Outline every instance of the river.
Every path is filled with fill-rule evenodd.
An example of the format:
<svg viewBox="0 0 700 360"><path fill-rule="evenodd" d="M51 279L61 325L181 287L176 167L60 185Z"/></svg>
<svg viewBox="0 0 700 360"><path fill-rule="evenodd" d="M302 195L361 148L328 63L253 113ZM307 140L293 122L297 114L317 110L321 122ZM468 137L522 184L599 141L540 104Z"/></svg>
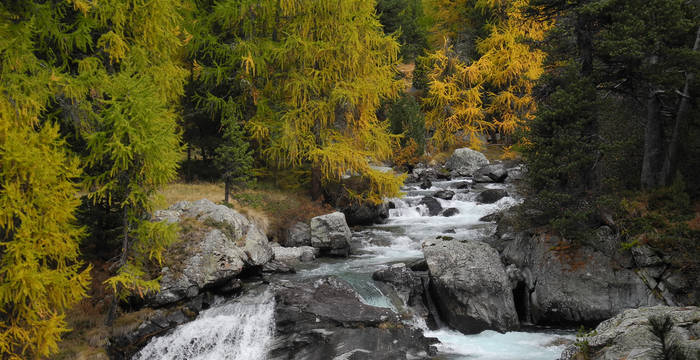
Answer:
<svg viewBox="0 0 700 360"><path fill-rule="evenodd" d="M495 224L478 221L482 217L518 203L516 198L508 196L493 204L479 204L475 200L479 192L488 188L506 188L511 194L514 190L505 184L475 184L469 189L457 189L466 179L434 182L432 188L424 190L406 186L404 198L390 200L393 204L387 224L353 229L352 254L348 259L320 259L297 268L297 274L281 276L290 279L329 275L336 275L352 285L366 304L397 310L390 299L384 295L372 278L372 273L391 264L414 261L422 258L421 242L439 236L448 236L458 239L480 239L491 235L495 230ZM274 297L266 290L243 296L232 302L227 302L202 312L196 320L179 327L171 334L152 340L134 359L138 360L155 359L220 359L257 360L266 358L266 349L274 339ZM524 331L501 333L489 330L475 335L465 335L445 327L435 330L428 329L423 319L415 317L406 321L407 325L421 328L427 336L439 339L437 359L495 360L500 359L525 360L540 360L557 359L565 347L562 343L575 338L571 331L523 326ZM447 189L456 192L451 200L438 199L443 208L455 208L460 212L452 217L430 216L427 208L419 203L423 197Z"/></svg>

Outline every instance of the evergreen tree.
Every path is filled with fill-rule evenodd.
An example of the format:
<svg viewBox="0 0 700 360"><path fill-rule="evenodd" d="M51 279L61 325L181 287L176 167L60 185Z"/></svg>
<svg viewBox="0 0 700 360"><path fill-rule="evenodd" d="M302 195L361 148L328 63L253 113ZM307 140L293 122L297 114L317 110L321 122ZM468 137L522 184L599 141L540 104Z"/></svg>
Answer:
<svg viewBox="0 0 700 360"><path fill-rule="evenodd" d="M28 2L4 2L0 7L0 280L0 357L14 359L47 357L56 351L61 335L68 330L65 320L65 310L84 297L89 281L89 269L80 262L78 243L84 231L75 224L74 214L78 203L76 181L81 174L78 160L67 152L56 125L46 119L45 114L50 101L60 90L61 69L36 50L42 42L58 34L64 35L59 27L43 25L59 16L60 6L56 7L49 3Z"/></svg>
<svg viewBox="0 0 700 360"><path fill-rule="evenodd" d="M398 33L398 41L401 46L400 51L400 56L406 61L411 61L417 56L421 55L424 49L428 48L427 39L427 27L423 10L423 0L377 0L376 10L379 15L379 20L383 27L385 34L391 34Z"/></svg>
<svg viewBox="0 0 700 360"><path fill-rule="evenodd" d="M225 184L225 202L229 203L229 195L232 183L236 182L240 183L246 181L250 176L253 160L248 143L245 139L244 134L239 124L233 120L229 120L224 131L222 144L216 150L216 157L215 162L221 173Z"/></svg>

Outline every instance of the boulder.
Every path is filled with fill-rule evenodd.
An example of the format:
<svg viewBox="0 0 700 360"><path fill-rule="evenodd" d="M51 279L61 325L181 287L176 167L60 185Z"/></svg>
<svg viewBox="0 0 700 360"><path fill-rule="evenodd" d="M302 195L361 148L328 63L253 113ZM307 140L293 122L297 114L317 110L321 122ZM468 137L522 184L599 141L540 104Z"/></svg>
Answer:
<svg viewBox="0 0 700 360"><path fill-rule="evenodd" d="M446 200L451 200L455 194L455 192L454 191L446 190L442 190L437 192L433 195L434 197Z"/></svg>
<svg viewBox="0 0 700 360"><path fill-rule="evenodd" d="M472 182L470 181L460 181L462 182L457 182L450 185L450 187L455 189L462 190L469 190L470 186L471 188Z"/></svg>
<svg viewBox="0 0 700 360"><path fill-rule="evenodd" d="M310 246L311 244L311 230L309 225L305 223L299 222L290 227L287 231L287 235L285 241L282 245L289 247Z"/></svg>
<svg viewBox="0 0 700 360"><path fill-rule="evenodd" d="M489 329L503 332L516 329L519 325L511 288L507 274L497 251L485 243L471 240L459 241L432 240L423 243L423 250L430 274L430 290L443 320L452 327L464 333L473 334Z"/></svg>
<svg viewBox="0 0 700 360"><path fill-rule="evenodd" d="M160 306L195 296L205 289L214 288L229 281L247 268L260 267L273 258L273 252L265 234L258 226L236 211L223 205L217 205L205 199L190 203L186 201L175 204L169 209L155 212L154 221L184 222L182 238L185 239L167 251L164 257L165 266L160 270L161 278L161 289L158 293L149 295L149 300L153 305Z"/></svg>
<svg viewBox="0 0 700 360"><path fill-rule="evenodd" d="M269 360L296 359L312 360L339 359L428 359L435 350L430 346L437 341L425 337L420 330L404 326L397 315L389 309L371 306L363 303L360 297L348 283L334 276L273 284L276 302L275 316L277 336L268 356Z"/></svg>
<svg viewBox="0 0 700 360"><path fill-rule="evenodd" d="M593 333L579 339L579 344L587 344L583 346L571 345L565 349L561 356L561 360L571 360L584 358L593 360L622 359L646 360L667 359L700 359L700 308L694 306L682 307L653 306L627 310L599 324Z"/></svg>
<svg viewBox="0 0 700 360"><path fill-rule="evenodd" d="M577 248L562 247L561 239L551 234L540 234L532 235L525 232L520 232L505 238L508 233L504 233L501 242L503 259L508 264L514 264L520 271L524 278L521 291L516 292L515 302L518 307L526 309L526 314L521 314L524 318L536 324L547 325L574 325L587 324L592 325L609 318L626 309L660 304L661 300L651 291L635 272L619 265L614 252L597 250L589 246L581 246Z"/></svg>
<svg viewBox="0 0 700 360"><path fill-rule="evenodd" d="M502 189L486 189L477 195L476 200L477 202L487 204L491 204L496 202L502 198L508 196L507 190Z"/></svg>
<svg viewBox="0 0 700 360"><path fill-rule="evenodd" d="M415 298L421 296L423 288L421 278L403 263L397 263L373 273L372 278L376 281L392 284L405 304L409 304L414 303Z"/></svg>
<svg viewBox="0 0 700 360"><path fill-rule="evenodd" d="M486 165L478 170L474 175L475 180L478 182L493 182L500 183L505 181L508 176L508 173L504 165L499 163L499 164Z"/></svg>
<svg viewBox="0 0 700 360"><path fill-rule="evenodd" d="M454 152L446 162L445 167L455 175L462 176L471 176L479 169L484 166L489 164L489 162L483 154L477 151L467 148L462 148L454 150Z"/></svg>
<svg viewBox="0 0 700 360"><path fill-rule="evenodd" d="M500 212L496 212L488 215L484 216L479 219L479 221L486 222L497 222L502 217L502 213Z"/></svg>
<svg viewBox="0 0 700 360"><path fill-rule="evenodd" d="M309 246L302 246L300 247L273 247L274 256L275 260L277 260L288 265L294 266L302 262L306 262L314 260L319 250L316 248Z"/></svg>
<svg viewBox="0 0 700 360"><path fill-rule="evenodd" d="M635 264L640 267L651 267L656 266L663 265L663 261L649 246L645 245L634 247L631 250L634 260Z"/></svg>
<svg viewBox="0 0 700 360"><path fill-rule="evenodd" d="M447 208L442 212L442 216L447 217L455 216L455 215L459 214L459 210L456 208Z"/></svg>
<svg viewBox="0 0 700 360"><path fill-rule="evenodd" d="M431 216L436 216L442 211L442 207L438 200L432 197L428 196L422 198L419 204L425 205L428 209L430 217Z"/></svg>
<svg viewBox="0 0 700 360"><path fill-rule="evenodd" d="M420 188L424 190L430 189L432 187L432 183L428 177L422 177L421 181Z"/></svg>
<svg viewBox="0 0 700 360"><path fill-rule="evenodd" d="M359 225L362 226L385 223L389 215L389 208L387 204L357 203L354 202L344 207L341 210L345 215L348 226L355 226Z"/></svg>
<svg viewBox="0 0 700 360"><path fill-rule="evenodd" d="M333 213L311 218L311 245L315 248L319 249L321 255L348 256L350 249L351 232L346 222L345 215L339 211Z"/></svg>

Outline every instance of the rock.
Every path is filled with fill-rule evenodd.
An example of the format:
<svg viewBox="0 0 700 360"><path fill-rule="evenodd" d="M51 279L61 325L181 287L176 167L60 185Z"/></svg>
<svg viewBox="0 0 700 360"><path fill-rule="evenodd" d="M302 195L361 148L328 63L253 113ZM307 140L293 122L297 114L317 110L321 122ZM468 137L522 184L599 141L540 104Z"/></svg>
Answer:
<svg viewBox="0 0 700 360"><path fill-rule="evenodd" d="M430 189L432 186L432 182L427 178L429 177L423 177L421 180L420 188L424 190Z"/></svg>
<svg viewBox="0 0 700 360"><path fill-rule="evenodd" d="M464 189L468 190L472 184L472 182L468 181L464 181L460 182L454 183L449 187L460 190L464 190Z"/></svg>
<svg viewBox="0 0 700 360"><path fill-rule="evenodd" d="M350 226L354 226L358 225L362 226L385 223L389 215L389 207L387 204L357 203L354 202L344 207L340 210L345 214L347 224Z"/></svg>
<svg viewBox="0 0 700 360"><path fill-rule="evenodd" d="M414 302L415 298L421 296L423 288L421 280L416 274L403 263L396 263L387 268L379 270L373 273L372 277L374 280L379 281L393 285L401 297L405 304L410 304Z"/></svg>
<svg viewBox="0 0 700 360"><path fill-rule="evenodd" d="M450 217L459 214L459 210L456 208L447 208L449 209L445 209L442 213L442 216L446 217Z"/></svg>
<svg viewBox="0 0 700 360"><path fill-rule="evenodd" d="M313 247L309 246L302 246L300 247L273 247L274 256L275 260L277 260L291 266L299 264L301 262L306 262L314 260L319 250Z"/></svg>
<svg viewBox="0 0 700 360"><path fill-rule="evenodd" d="M448 190L442 190L437 192L433 195L434 197L446 200L451 200L455 194L455 192Z"/></svg>
<svg viewBox="0 0 700 360"><path fill-rule="evenodd" d="M413 177L418 178L423 178L436 179L437 177L437 173L434 167L428 166L424 164L420 163L418 163L414 168L411 173Z"/></svg>
<svg viewBox="0 0 700 360"><path fill-rule="evenodd" d="M423 250L430 271L430 288L440 313L447 324L464 333L473 334L489 329L503 332L516 329L519 325L511 288L507 274L497 251L485 243L469 240L462 242L454 240L450 241L433 240L424 243Z"/></svg>
<svg viewBox="0 0 700 360"><path fill-rule="evenodd" d="M479 194L476 198L476 202L487 204L491 204L496 202L502 198L508 196L507 190L502 189L486 189Z"/></svg>
<svg viewBox="0 0 700 360"><path fill-rule="evenodd" d="M286 239L283 245L288 247L311 246L311 235L310 226L305 223L298 222L292 226L287 230L287 234Z"/></svg>
<svg viewBox="0 0 700 360"><path fill-rule="evenodd" d="M521 164L507 169L508 177L507 175L506 182L510 183L520 181L524 179L526 173L526 169L524 165Z"/></svg>
<svg viewBox="0 0 700 360"><path fill-rule="evenodd" d="M618 315L599 324L593 334L579 339L587 344L587 349L571 345L561 354L561 360L571 360L583 358L594 360L621 359L649 360L662 359L700 359L700 308L694 306L682 307L653 306L627 310Z"/></svg>
<svg viewBox="0 0 700 360"><path fill-rule="evenodd" d="M436 172L436 178L442 180L449 180L451 179L451 175L450 171L445 168L439 168Z"/></svg>
<svg viewBox="0 0 700 360"><path fill-rule="evenodd" d="M295 269L287 263L274 259L265 264L262 268L263 273L296 273Z"/></svg>
<svg viewBox="0 0 700 360"><path fill-rule="evenodd" d="M456 149L447 161L445 165L447 169L460 176L471 176L479 169L484 166L489 164L489 162L483 154L474 150L467 148Z"/></svg>
<svg viewBox="0 0 700 360"><path fill-rule="evenodd" d="M157 309L145 308L139 311L125 314L115 319L110 336L108 351L111 359L129 359L150 341L151 338L164 334L177 326L195 319L204 304L207 306L211 299L200 296L185 304L166 309Z"/></svg>
<svg viewBox="0 0 700 360"><path fill-rule="evenodd" d="M423 257L423 259L414 260L406 265L413 271L428 271L428 266L426 261Z"/></svg>
<svg viewBox="0 0 700 360"><path fill-rule="evenodd" d="M478 220L480 221L485 222L497 222L502 217L502 213L501 212L497 212L482 217Z"/></svg>
<svg viewBox="0 0 700 360"><path fill-rule="evenodd" d="M477 182L493 182L500 183L505 181L508 176L508 173L503 164L493 164L491 165L487 165L479 169L474 176Z"/></svg>
<svg viewBox="0 0 700 360"><path fill-rule="evenodd" d="M344 213L338 212L333 213L311 218L311 245L319 250L322 255L348 256L350 249L351 232L346 222Z"/></svg>
<svg viewBox="0 0 700 360"><path fill-rule="evenodd" d="M442 207L438 200L432 197L428 196L422 198L419 204L425 205L428 209L430 217L431 216L437 216L440 212L442 209Z"/></svg>
<svg viewBox="0 0 700 360"><path fill-rule="evenodd" d="M663 263L662 259L647 245L640 245L642 246L633 247L631 250L634 260L637 266L642 267L646 267L662 265Z"/></svg>
<svg viewBox="0 0 700 360"><path fill-rule="evenodd" d="M575 250L568 249L556 250L561 244L559 237L549 234L532 235L521 231L508 241L503 243L502 257L507 264L513 264L523 273L524 279L522 292L515 295L516 306L527 307L526 318L535 324L546 325L566 325L595 324L617 314L624 309L655 305L662 303L648 288L635 272L620 266L614 258L615 254L609 254L584 245Z"/></svg>
<svg viewBox="0 0 700 360"><path fill-rule="evenodd" d="M423 337L422 331L404 326L397 315L388 309L371 306L363 303L358 295L347 282L333 276L274 284L276 303L275 316L277 336L269 355L270 360L294 359L303 360L350 359L395 359L406 359L410 358L427 359L433 351L430 347L436 340Z"/></svg>
<svg viewBox="0 0 700 360"><path fill-rule="evenodd" d="M165 255L165 266L160 271L161 277L161 290L157 293L148 295L148 301L157 307L195 296L204 289L213 288L225 283L238 275L246 268L260 267L273 258L273 252L265 234L257 225L238 212L223 205L217 205L208 200L204 199L194 202L179 202L167 210L154 212L154 221L182 222L187 221L184 232L181 236L185 239L168 250Z"/></svg>

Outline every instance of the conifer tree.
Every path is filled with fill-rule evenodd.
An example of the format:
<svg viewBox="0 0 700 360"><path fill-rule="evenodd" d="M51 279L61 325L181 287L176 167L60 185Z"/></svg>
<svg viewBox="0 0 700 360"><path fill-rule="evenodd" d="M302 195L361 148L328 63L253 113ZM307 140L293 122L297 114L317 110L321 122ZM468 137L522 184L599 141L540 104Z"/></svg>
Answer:
<svg viewBox="0 0 700 360"><path fill-rule="evenodd" d="M551 22L535 20L525 16L529 0L489 1L460 1L461 6L490 16L492 23L486 26L488 36L476 42L476 50L480 56L470 63L466 63L447 44L428 58L434 67L428 75L430 87L426 100L427 124L436 133L433 137L435 146L443 147L456 143L455 133L468 139L476 149L481 145L476 134L492 129L508 135L531 120L536 109L532 93L535 82L543 73L544 52L532 47L531 43L543 40L546 32L551 26ZM437 1L439 13L448 17L440 21L447 26L456 22L453 18L459 11L451 13L445 9L446 4Z"/></svg>
<svg viewBox="0 0 700 360"><path fill-rule="evenodd" d="M221 144L216 150L216 157L215 162L221 173L225 184L225 202L229 203L229 195L231 188L233 182L245 182L250 176L253 160L249 145L244 136L245 136L239 124L233 120L228 120L226 126Z"/></svg>
<svg viewBox="0 0 700 360"><path fill-rule="evenodd" d="M54 123L46 120L45 113L49 104L60 88L61 69L36 50L44 38L60 33L60 29L41 26L48 20L59 17L57 9L50 4L27 2L6 2L0 5L0 293L0 359L21 359L46 357L55 352L61 335L68 331L64 314L66 309L85 297L89 279L89 269L80 262L78 243L84 231L75 224L74 214L78 203L76 181L81 174L77 158L68 153Z"/></svg>
<svg viewBox="0 0 700 360"><path fill-rule="evenodd" d="M349 172L358 173L370 181L370 188L359 197L376 201L382 197L398 194L401 179L372 169L369 164L389 158L396 138L388 132L388 122L377 120L376 111L382 99L395 97L402 84L395 79L398 44L393 37L384 35L374 12L374 2L354 0L331 2L304 0L285 0L280 2L236 1L222 1L212 8L212 16L226 41L226 50L233 51L236 67L243 70L239 82L243 91L253 104L255 112L246 123L246 128L271 164L298 167L309 164L312 169L312 196L319 197L323 180L337 179ZM236 73L220 71L220 77L232 76ZM212 47L212 57L215 51L227 52L222 47ZM209 69L225 70L222 66L213 66Z"/></svg>
<svg viewBox="0 0 700 360"><path fill-rule="evenodd" d="M106 282L115 290L116 299L125 299L131 292L139 295L158 288L158 281L147 277L143 267L146 262L160 260L160 254L176 237L175 227L145 222L153 205L153 199L159 187L174 179L181 150L175 103L182 94L186 74L180 62L183 55L182 42L188 38L181 28L182 3L178 0L157 0L145 2L136 0L112 0L94 1L72 0L45 6L59 9L53 17L43 19L47 28L72 29L67 33L53 32L41 39L39 51L69 70L65 75L56 75L59 91L55 114L71 123L84 145L81 150L85 167L84 183L90 199L119 208L121 213L121 253L117 265L117 274ZM110 310L109 321L115 312Z"/></svg>

